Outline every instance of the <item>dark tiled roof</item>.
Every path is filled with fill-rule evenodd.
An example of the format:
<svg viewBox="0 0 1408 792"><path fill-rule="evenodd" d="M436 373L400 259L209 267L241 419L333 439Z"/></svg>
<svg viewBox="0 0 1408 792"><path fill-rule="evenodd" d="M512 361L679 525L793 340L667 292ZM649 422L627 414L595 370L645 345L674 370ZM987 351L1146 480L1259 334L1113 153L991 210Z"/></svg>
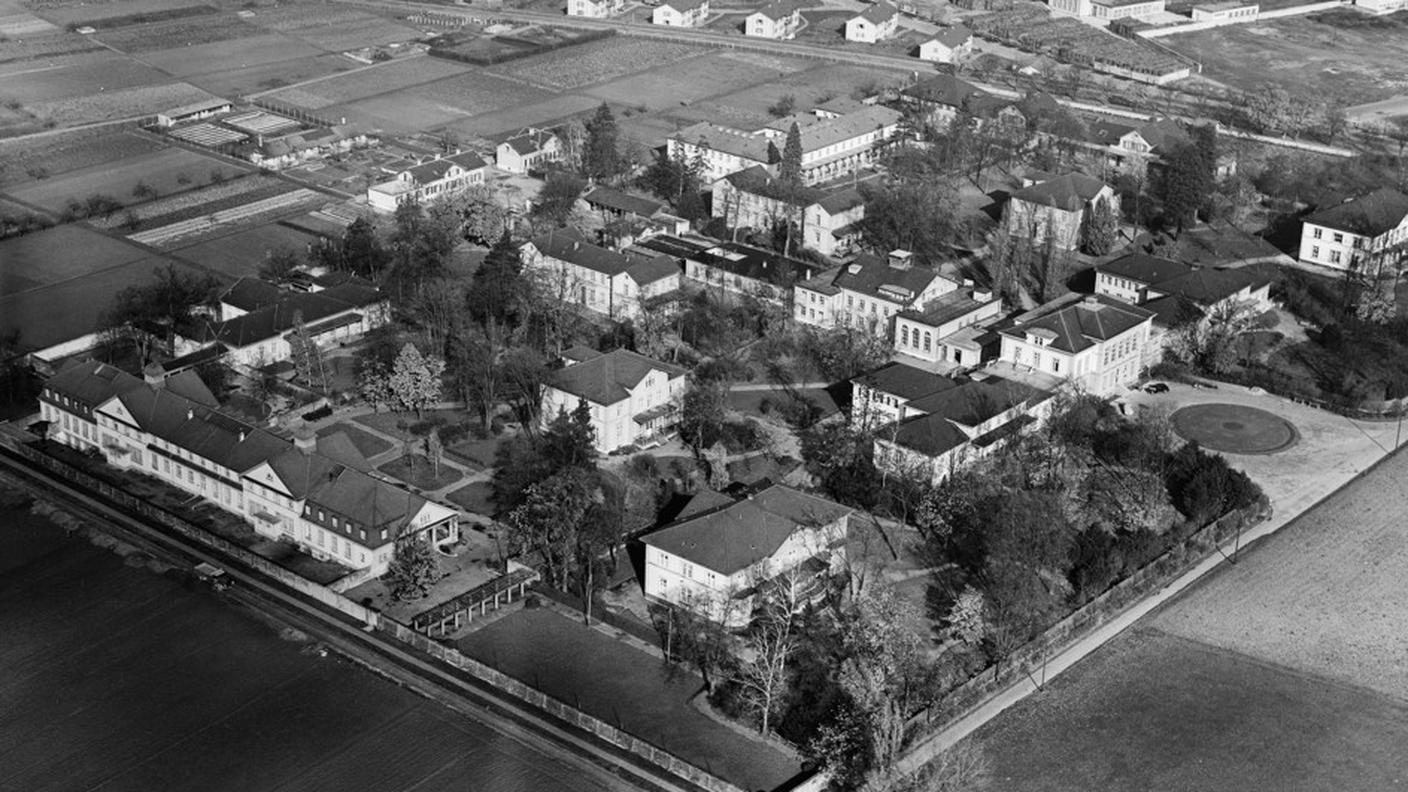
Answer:
<svg viewBox="0 0 1408 792"><path fill-rule="evenodd" d="M997 377L991 377L985 380L968 382L958 387L937 392L911 402L910 407L930 414L939 415L960 426L975 427L1026 401L1043 399L1051 394L1021 383Z"/></svg>
<svg viewBox="0 0 1408 792"><path fill-rule="evenodd" d="M881 392L897 396L908 401L958 387L958 383L950 378L919 368L895 362L855 378L854 382Z"/></svg>
<svg viewBox="0 0 1408 792"><path fill-rule="evenodd" d="M232 348L241 348L273 337L294 328L299 318L308 325L342 312L366 307L380 302L385 299L378 289L353 282L314 292L300 292L281 290L277 300L253 311L218 324L208 324L190 332L190 337L199 342L218 342Z"/></svg>
<svg viewBox="0 0 1408 792"><path fill-rule="evenodd" d="M852 510L828 500L776 484L747 499L679 521L643 538L643 542L717 573L728 575L744 570L769 557L800 527L818 527L845 518Z"/></svg>
<svg viewBox="0 0 1408 792"><path fill-rule="evenodd" d="M780 20L799 11L805 5L799 0L773 0L753 13L762 15L773 20Z"/></svg>
<svg viewBox="0 0 1408 792"><path fill-rule="evenodd" d="M1096 343L1116 337L1152 317L1151 312L1102 295L1086 295L1072 294L1041 306L1019 317L1013 326L1002 330L1002 334L1014 338L1023 338L1033 330L1043 330L1052 336L1050 346L1060 351L1074 353L1087 349Z"/></svg>
<svg viewBox="0 0 1408 792"><path fill-rule="evenodd" d="M394 542L427 501L416 494L349 467L333 463L324 477L318 479L306 497L308 505L340 515L344 518L338 526L330 526L330 520L311 520L327 527L332 527L369 547L375 548ZM360 534L353 536L352 531L364 529L350 527L348 520L367 528L366 538L362 539ZM304 515L309 519L317 515Z"/></svg>
<svg viewBox="0 0 1408 792"><path fill-rule="evenodd" d="M581 344L577 344L570 347L563 351L561 356L565 359L576 362L580 362L601 356L604 353Z"/></svg>
<svg viewBox="0 0 1408 792"><path fill-rule="evenodd" d="M520 155L528 155L542 150L549 140L555 136L546 130L531 130L525 133L512 137L503 142Z"/></svg>
<svg viewBox="0 0 1408 792"><path fill-rule="evenodd" d="M1154 325L1167 329L1178 327L1190 322L1199 320L1204 316L1204 312L1198 305L1182 295L1172 294L1146 301L1141 307L1152 312Z"/></svg>
<svg viewBox="0 0 1408 792"><path fill-rule="evenodd" d="M914 417L879 429L876 434L877 438L890 441L930 457L937 456L960 446L968 440L967 435L943 416L931 413Z"/></svg>
<svg viewBox="0 0 1408 792"><path fill-rule="evenodd" d="M626 272L632 263L631 259L619 253L599 246L592 243L574 229L558 229L533 238L532 243L537 250L546 256L573 264L611 277Z"/></svg>
<svg viewBox="0 0 1408 792"><path fill-rule="evenodd" d="M608 187L597 187L583 198L589 205L627 214L634 214L643 218L650 218L663 209L663 204L659 201L630 194Z"/></svg>
<svg viewBox="0 0 1408 792"><path fill-rule="evenodd" d="M1304 222L1347 232L1371 237L1380 235L1397 227L1408 213L1408 195L1387 187L1328 208L1319 210L1304 218Z"/></svg>
<svg viewBox="0 0 1408 792"><path fill-rule="evenodd" d="M987 95L985 91L952 75L938 74L902 90L901 94L926 102L934 103L956 108L962 107L965 101L971 97Z"/></svg>
<svg viewBox="0 0 1408 792"><path fill-rule="evenodd" d="M1060 209L1067 211L1080 211L1107 186L1101 180L1079 173L1068 173L1033 185L1013 193L1012 199Z"/></svg>
<svg viewBox="0 0 1408 792"><path fill-rule="evenodd" d="M909 310L902 312L900 316L929 326L936 327L963 317L989 304L992 299L980 302L976 299L971 291L961 290L945 294L927 304L922 310Z"/></svg>
<svg viewBox="0 0 1408 792"><path fill-rule="evenodd" d="M193 369L187 369L165 378L162 387L171 392L182 396L207 407L216 408L220 406L219 401Z"/></svg>
<svg viewBox="0 0 1408 792"><path fill-rule="evenodd" d="M639 285L644 285L656 282L674 276L680 275L680 267L670 256L656 255L633 257L634 261L627 270L627 275Z"/></svg>
<svg viewBox="0 0 1408 792"><path fill-rule="evenodd" d="M672 378L685 375L685 368L658 361L628 350L618 349L566 367L553 373L549 381L552 386L597 404L610 405L629 397L629 392L639 384L651 370L661 370Z"/></svg>
<svg viewBox="0 0 1408 792"><path fill-rule="evenodd" d="M708 0L665 0L662 5L673 9L680 13L685 13L702 7L707 4Z"/></svg>
<svg viewBox="0 0 1408 792"><path fill-rule="evenodd" d="M140 428L203 459L241 473L286 451L290 443L248 423L161 388L145 387L128 391L117 396Z"/></svg>
<svg viewBox="0 0 1408 792"><path fill-rule="evenodd" d="M841 270L833 282L835 286L889 301L904 304L912 302L937 278L941 277L935 270L922 266L911 266L904 268L892 267L887 258L868 253L863 253Z"/></svg>
<svg viewBox="0 0 1408 792"><path fill-rule="evenodd" d="M831 193L816 203L826 212L833 215L843 212L864 204L865 199L859 190L853 187L845 187Z"/></svg>
<svg viewBox="0 0 1408 792"><path fill-rule="evenodd" d="M242 277L220 296L221 302L243 311L250 312L277 301L285 291L276 285L254 277Z"/></svg>
<svg viewBox="0 0 1408 792"><path fill-rule="evenodd" d="M956 48L961 46L972 38L972 34L967 28L960 26L956 26L951 28L946 29L930 38L930 40L935 41L951 49Z"/></svg>
<svg viewBox="0 0 1408 792"><path fill-rule="evenodd" d="M1155 288L1160 291L1172 294L1179 294L1203 306L1210 306L1227 298L1248 287L1257 288L1270 283L1255 271L1240 269L1196 269L1186 274L1156 284Z"/></svg>
<svg viewBox="0 0 1408 792"><path fill-rule="evenodd" d="M45 382L45 387L60 395L65 396L90 408L94 407L121 393L134 389L147 387L144 380L115 367L95 360L74 361Z"/></svg>
<svg viewBox="0 0 1408 792"><path fill-rule="evenodd" d="M784 256L774 251L737 243L707 239L686 239L664 234L652 236L637 242L637 247L716 268L744 277L776 285L786 285L790 279L805 280L813 276L818 268L813 263Z"/></svg>
<svg viewBox="0 0 1408 792"><path fill-rule="evenodd" d="M898 12L896 8L883 0L867 8L857 16L873 24L880 24L896 16Z"/></svg>
<svg viewBox="0 0 1408 792"><path fill-rule="evenodd" d="M1151 285L1185 275L1193 270L1188 265L1168 259L1141 253L1132 253L1098 266L1097 271L1116 277L1125 278L1146 285Z"/></svg>

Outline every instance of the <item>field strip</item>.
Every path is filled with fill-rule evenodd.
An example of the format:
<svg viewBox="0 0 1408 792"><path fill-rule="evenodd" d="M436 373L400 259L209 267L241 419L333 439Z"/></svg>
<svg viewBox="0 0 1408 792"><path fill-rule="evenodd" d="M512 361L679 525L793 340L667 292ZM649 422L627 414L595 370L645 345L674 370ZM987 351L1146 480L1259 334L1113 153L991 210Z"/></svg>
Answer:
<svg viewBox="0 0 1408 792"><path fill-rule="evenodd" d="M291 89L302 88L306 86L380 67L404 62L420 57L429 57L423 53L418 53L400 57L391 61L370 64L347 70L317 77L267 90L246 94L244 99L254 99Z"/></svg>
<svg viewBox="0 0 1408 792"><path fill-rule="evenodd" d="M296 205L320 196L320 193L307 188L300 188L291 192L229 209L132 234L127 238L132 241L156 247L160 247L173 241L207 231L216 226L229 224Z"/></svg>

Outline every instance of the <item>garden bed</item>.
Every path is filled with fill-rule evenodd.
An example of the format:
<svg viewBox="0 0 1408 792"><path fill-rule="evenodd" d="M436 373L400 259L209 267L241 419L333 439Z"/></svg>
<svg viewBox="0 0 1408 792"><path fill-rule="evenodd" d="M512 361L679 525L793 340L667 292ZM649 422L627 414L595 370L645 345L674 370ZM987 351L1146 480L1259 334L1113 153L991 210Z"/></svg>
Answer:
<svg viewBox="0 0 1408 792"><path fill-rule="evenodd" d="M450 485L462 479L463 475L459 470L442 462L439 467L439 476L435 475L433 464L422 454L409 454L382 465L377 470L400 480L417 489L428 491L437 490Z"/></svg>

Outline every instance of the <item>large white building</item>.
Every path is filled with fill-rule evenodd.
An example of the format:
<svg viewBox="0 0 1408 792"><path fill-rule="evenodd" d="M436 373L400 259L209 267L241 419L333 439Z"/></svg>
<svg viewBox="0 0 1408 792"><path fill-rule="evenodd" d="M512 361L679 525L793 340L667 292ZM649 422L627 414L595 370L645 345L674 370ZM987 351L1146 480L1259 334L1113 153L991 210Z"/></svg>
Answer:
<svg viewBox="0 0 1408 792"><path fill-rule="evenodd" d="M864 217L865 201L858 184L843 179L834 184L787 190L772 173L758 165L729 175L715 183L711 205L713 216L724 220L727 227L769 230L784 222L796 223L800 237L794 243L831 257L846 252L860 239L859 223Z"/></svg>
<svg viewBox="0 0 1408 792"><path fill-rule="evenodd" d="M517 174L525 174L546 164L561 159L563 153L561 139L551 131L531 128L505 140L497 146L495 164L498 169Z"/></svg>
<svg viewBox="0 0 1408 792"><path fill-rule="evenodd" d="M481 157L471 152L466 152L427 161L396 171L392 179L367 187L367 200L370 207L380 212L392 213L401 205L411 201L426 204L461 191L472 185L484 183L487 164Z"/></svg>
<svg viewBox="0 0 1408 792"><path fill-rule="evenodd" d="M577 346L564 354L565 367L554 372L544 388L541 416L545 426L561 412L571 414L583 404L588 405L598 450L607 454L629 445L644 446L662 441L674 428L678 420L679 403L685 388L685 369L623 349L602 353Z"/></svg>
<svg viewBox="0 0 1408 792"><path fill-rule="evenodd" d="M567 7L567 15L594 18L606 18L621 12L624 8L625 4L624 0L569 0Z"/></svg>
<svg viewBox="0 0 1408 792"><path fill-rule="evenodd" d="M966 27L954 26L941 31L920 44L918 56L921 60L944 63L957 63L972 52L973 38L971 33Z"/></svg>
<svg viewBox="0 0 1408 792"><path fill-rule="evenodd" d="M665 0L652 11L652 23L657 25L691 27L702 25L709 15L709 0Z"/></svg>
<svg viewBox="0 0 1408 792"><path fill-rule="evenodd" d="M657 234L638 241L635 247L677 261L688 281L731 294L749 297L785 306L790 296L793 283L813 276L818 269L813 263L784 256L772 250L736 243L695 236L678 237L673 235Z"/></svg>
<svg viewBox="0 0 1408 792"><path fill-rule="evenodd" d="M896 250L884 257L864 252L848 264L797 284L794 289L794 318L800 323L821 328L852 327L883 338L893 338L894 318L902 312L922 308L932 301L958 289L959 284L941 275L931 267L915 264L911 252Z"/></svg>
<svg viewBox="0 0 1408 792"><path fill-rule="evenodd" d="M1000 359L1020 369L1052 375L1066 380L1081 390L1098 395L1112 395L1138 379L1146 364L1153 312L1103 295L1082 295L1072 293L1047 303L1014 318L1012 324L1000 330L1001 346Z"/></svg>
<svg viewBox="0 0 1408 792"><path fill-rule="evenodd" d="M1327 208L1320 209L1304 218L1298 257L1301 261L1341 270L1366 267L1376 275L1403 259L1403 243L1408 237L1408 196L1392 188L1383 188L1370 193Z"/></svg>
<svg viewBox="0 0 1408 792"><path fill-rule="evenodd" d="M731 628L743 628L751 621L758 596L776 590L796 605L823 592L825 578L842 567L851 509L828 500L776 484L739 501L710 493L697 508L692 501L678 521L645 537L644 592L647 598L689 610Z"/></svg>
<svg viewBox="0 0 1408 792"><path fill-rule="evenodd" d="M1079 173L1067 173L1030 184L1012 194L1004 210L1003 222L1009 235L1029 239L1039 246L1049 244L1059 250L1073 250L1080 246L1084 224L1097 202L1104 202L1115 219L1120 216L1120 199L1112 188L1099 179Z"/></svg>
<svg viewBox="0 0 1408 792"><path fill-rule="evenodd" d="M630 252L622 253L593 244L574 229L559 229L538 236L523 245L520 252L524 271L538 288L557 300L579 306L612 319L631 319L639 315L644 305L678 291L681 284L681 273L678 265L667 257Z"/></svg>
<svg viewBox="0 0 1408 792"><path fill-rule="evenodd" d="M773 0L761 8L748 15L745 20L744 33L748 36L778 39L791 39L801 27L802 21L800 12L803 5L799 0Z"/></svg>
<svg viewBox="0 0 1408 792"><path fill-rule="evenodd" d="M874 43L894 36L898 30L899 12L894 6L884 0L866 7L862 12L846 21L844 39L861 43Z"/></svg>
<svg viewBox="0 0 1408 792"><path fill-rule="evenodd" d="M346 439L290 442L220 410L204 387L193 384L191 371L167 381L147 382L101 362L87 361L73 365L48 380L40 396L41 417L50 422L50 439L81 450L97 451L112 466L150 476L248 521L259 535L291 542L312 556L376 575L382 574L395 555L398 543L420 536L437 545L458 541L458 512L369 474L369 467Z"/></svg>
<svg viewBox="0 0 1408 792"><path fill-rule="evenodd" d="M932 364L949 364L956 367L971 367L982 363L982 346L976 341L974 329L990 326L1003 315L1003 301L989 290L972 287L947 293L927 303L923 308L903 311L895 318L894 341L896 353Z"/></svg>

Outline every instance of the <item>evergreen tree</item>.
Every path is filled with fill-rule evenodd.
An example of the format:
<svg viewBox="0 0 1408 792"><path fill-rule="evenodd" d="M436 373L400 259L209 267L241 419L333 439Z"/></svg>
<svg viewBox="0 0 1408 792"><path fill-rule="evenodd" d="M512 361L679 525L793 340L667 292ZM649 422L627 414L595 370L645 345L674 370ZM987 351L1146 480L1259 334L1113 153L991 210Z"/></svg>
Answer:
<svg viewBox="0 0 1408 792"><path fill-rule="evenodd" d="M1084 216L1084 226L1082 230L1082 248L1085 253L1094 256L1104 256L1113 249L1118 237L1118 223L1114 211L1106 199L1098 198Z"/></svg>
<svg viewBox="0 0 1408 792"><path fill-rule="evenodd" d="M587 142L583 165L586 175L594 179L609 179L621 172L621 161L618 143L618 131L614 116L608 105L604 101L596 111L592 119L586 124Z"/></svg>
<svg viewBox="0 0 1408 792"><path fill-rule="evenodd" d="M483 326L492 321L502 324L510 324L521 289L521 260L518 247L514 244L508 233L504 232L471 277L470 287L466 295L467 308L471 317Z"/></svg>
<svg viewBox="0 0 1408 792"><path fill-rule="evenodd" d="M787 186L793 188L799 187L803 184L802 169L803 152L799 125L794 121L789 129L781 157L779 168L779 179Z"/></svg>
<svg viewBox="0 0 1408 792"><path fill-rule="evenodd" d="M1170 157L1164 175L1163 195L1165 224L1175 226L1180 234L1186 226L1196 223L1196 213L1207 201L1212 191L1211 165L1205 161L1198 144L1190 142L1177 147Z"/></svg>
<svg viewBox="0 0 1408 792"><path fill-rule="evenodd" d="M397 543L395 558L391 562L384 577L392 596L399 600L413 600L425 597L439 577L439 564L428 542L423 538L419 537Z"/></svg>

